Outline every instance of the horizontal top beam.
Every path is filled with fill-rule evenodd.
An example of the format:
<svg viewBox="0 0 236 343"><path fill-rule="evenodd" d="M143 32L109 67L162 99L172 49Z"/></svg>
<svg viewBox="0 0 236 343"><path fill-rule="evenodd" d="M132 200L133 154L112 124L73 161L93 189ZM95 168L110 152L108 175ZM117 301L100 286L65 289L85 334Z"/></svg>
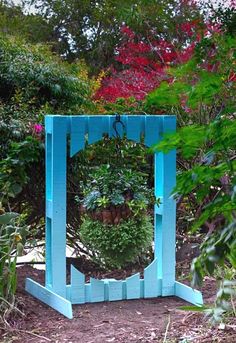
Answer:
<svg viewBox="0 0 236 343"><path fill-rule="evenodd" d="M176 128L176 116L172 115L120 115L120 119L123 124L117 123L115 131L114 127L114 123L116 120L116 115L75 115L71 116L57 115L47 115L45 118L46 133L53 133L53 122L64 122L67 128L67 132L70 136L70 153L71 157L85 147L85 141L87 138L89 145L102 139L103 134L107 134L111 137L116 137L117 133L122 137L125 133L128 139L139 142L142 134L145 138L145 145L150 146L161 140L163 133L170 132L174 132Z"/></svg>

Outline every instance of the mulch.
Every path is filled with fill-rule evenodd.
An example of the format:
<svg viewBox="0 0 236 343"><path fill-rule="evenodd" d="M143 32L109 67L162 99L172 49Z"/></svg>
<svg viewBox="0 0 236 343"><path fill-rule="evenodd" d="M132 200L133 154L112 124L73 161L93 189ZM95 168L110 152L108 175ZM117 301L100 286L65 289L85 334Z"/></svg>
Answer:
<svg viewBox="0 0 236 343"><path fill-rule="evenodd" d="M120 342L127 343L131 342L142 343L156 342L171 343L181 342L186 343L210 343L215 342L236 343L236 319L231 319L224 329L211 326L208 319L201 313L183 311L179 307L187 304L179 298L171 297L100 303L86 304L73 306L74 320L69 320L47 306L32 297L24 291L25 278L30 277L43 284L44 280L44 272L28 266L18 267L18 288L17 292L18 306L25 316L12 316L8 329L0 328L0 343L43 343L47 342L58 343L93 343ZM213 278L206 278L203 290L205 303L213 303L216 290L216 284ZM99 269L94 271L90 264L88 274L100 277L107 277L114 276L118 278L124 277L124 271L112 273L106 273ZM86 269L84 264L82 269Z"/></svg>

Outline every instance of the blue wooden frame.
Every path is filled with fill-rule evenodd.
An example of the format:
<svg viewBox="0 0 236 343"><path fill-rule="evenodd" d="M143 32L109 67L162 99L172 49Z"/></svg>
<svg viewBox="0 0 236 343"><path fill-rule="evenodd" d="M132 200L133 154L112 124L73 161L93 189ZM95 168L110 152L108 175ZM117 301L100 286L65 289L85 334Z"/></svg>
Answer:
<svg viewBox="0 0 236 343"><path fill-rule="evenodd" d="M67 137L70 141L70 157L74 155L85 147L85 139L90 144L100 140L105 133L111 136L115 135L113 124L116 116L69 116L49 115L45 117L46 141L46 274L45 287L30 279L26 279L26 289L29 293L69 318L73 318L72 309L72 304L81 304L89 302L114 301L128 299L148 298L160 296L170 296L175 295L195 305L203 305L202 293L176 281L175 279L176 205L171 193L176 181L176 154L174 150L166 154L162 153L155 153L155 197L161 199L161 206L155 206L154 215L154 235L155 247L154 260L144 271L144 278L141 280L139 273L120 281L113 279L98 280L91 278L89 283L85 283L85 276L71 265L71 281L69 285L66 284L66 177ZM142 134L145 138L145 144L149 147L161 140L164 133L176 131L176 117L168 115L131 115L124 115L120 118L124 124L121 135L125 134L128 139L139 142Z"/></svg>

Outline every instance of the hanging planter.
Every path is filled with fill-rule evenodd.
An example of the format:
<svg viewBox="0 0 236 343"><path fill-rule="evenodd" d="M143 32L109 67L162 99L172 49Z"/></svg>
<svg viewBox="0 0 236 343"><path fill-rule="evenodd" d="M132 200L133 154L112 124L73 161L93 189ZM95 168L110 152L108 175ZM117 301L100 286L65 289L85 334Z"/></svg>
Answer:
<svg viewBox="0 0 236 343"><path fill-rule="evenodd" d="M96 168L88 177L86 184L82 185L83 197L80 201L80 213L89 215L92 219L100 221L107 224L111 224L115 225L119 224L121 220L126 220L131 217L138 216L146 212L148 205L153 199L152 191L146 185L145 175L139 172L128 169L117 169L113 168L109 165L102 165Z"/></svg>
<svg viewBox="0 0 236 343"><path fill-rule="evenodd" d="M107 207L102 207L101 205L94 209L88 208L83 204L80 205L80 212L82 215L87 214L91 219L100 221L101 222L105 224L107 224L118 225L122 220L126 220L131 217L135 215L134 214L131 208L133 203L128 201L127 198L124 198L124 203L119 205L114 205L113 203L109 203L105 206ZM100 199L100 194L99 192L97 199L98 203ZM84 202L85 204L87 199L86 198Z"/></svg>
<svg viewBox="0 0 236 343"><path fill-rule="evenodd" d="M100 261L108 266L120 267L135 260L146 248L151 246L153 231L152 222L150 217L147 213L148 207L153 200L152 191L147 187L145 175L139 172L128 169L117 169L108 165L101 165L92 172L89 176L86 185L82 185L84 197L80 201L80 211L82 215L82 224L80 228L80 233L84 244L93 251Z"/></svg>

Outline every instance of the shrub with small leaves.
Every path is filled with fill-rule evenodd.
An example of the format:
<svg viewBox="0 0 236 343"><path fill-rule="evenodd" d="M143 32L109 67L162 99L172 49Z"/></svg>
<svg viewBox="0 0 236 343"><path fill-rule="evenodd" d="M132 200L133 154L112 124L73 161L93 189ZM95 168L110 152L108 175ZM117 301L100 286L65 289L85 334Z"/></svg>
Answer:
<svg viewBox="0 0 236 343"><path fill-rule="evenodd" d="M94 254L99 263L103 264L111 268L121 268L130 262L134 262L139 257L143 255L151 246L153 235L153 227L150 216L144 215L141 217L134 217L127 220L121 220L118 225L107 225L97 220L93 220L88 216L84 217L80 230L82 241Z"/></svg>

